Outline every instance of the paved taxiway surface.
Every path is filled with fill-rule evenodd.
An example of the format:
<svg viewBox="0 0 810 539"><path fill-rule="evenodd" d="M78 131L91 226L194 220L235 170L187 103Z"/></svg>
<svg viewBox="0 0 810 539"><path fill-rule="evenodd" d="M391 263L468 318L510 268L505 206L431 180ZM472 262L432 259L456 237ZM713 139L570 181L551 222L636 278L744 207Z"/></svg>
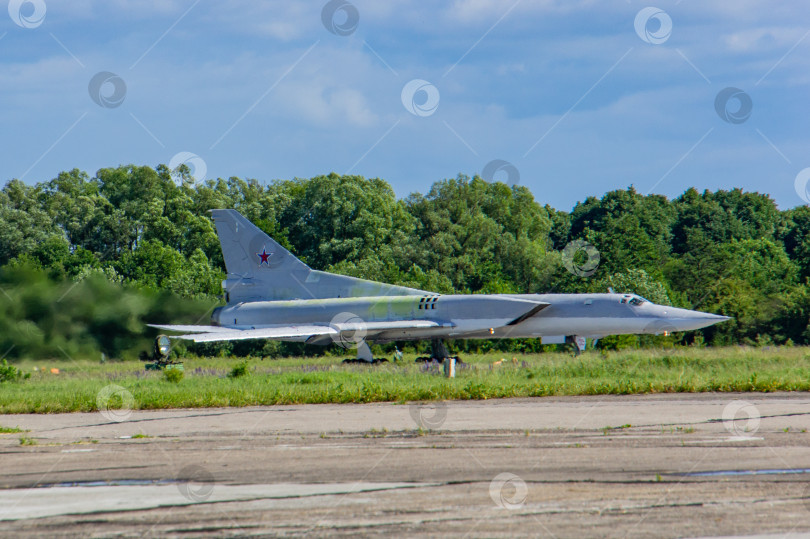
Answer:
<svg viewBox="0 0 810 539"><path fill-rule="evenodd" d="M100 413L0 416L0 426L17 426L30 432L0 435L0 535L135 536L321 535L402 535L506 536L520 534L563 537L602 536L622 537L799 534L810 531L810 395L782 393L578 397L411 404L324 405L130 412L108 417ZM36 445L20 445L21 435L36 441Z"/></svg>

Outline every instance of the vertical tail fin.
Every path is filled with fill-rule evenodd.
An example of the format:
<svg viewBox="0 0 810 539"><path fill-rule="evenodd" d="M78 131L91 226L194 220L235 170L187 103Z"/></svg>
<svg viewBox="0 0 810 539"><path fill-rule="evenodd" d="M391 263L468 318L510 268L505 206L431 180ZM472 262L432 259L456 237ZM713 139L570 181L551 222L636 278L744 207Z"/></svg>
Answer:
<svg viewBox="0 0 810 539"><path fill-rule="evenodd" d="M302 297L301 284L308 276L311 269L234 209L216 209L211 211L217 230L228 275L227 279L223 284L228 302L265 299L276 297ZM267 294L270 288L276 292Z"/></svg>
<svg viewBox="0 0 810 539"><path fill-rule="evenodd" d="M423 291L313 270L306 265L234 209L214 209L212 214L217 230L228 275L223 284L227 303L282 300L425 294Z"/></svg>

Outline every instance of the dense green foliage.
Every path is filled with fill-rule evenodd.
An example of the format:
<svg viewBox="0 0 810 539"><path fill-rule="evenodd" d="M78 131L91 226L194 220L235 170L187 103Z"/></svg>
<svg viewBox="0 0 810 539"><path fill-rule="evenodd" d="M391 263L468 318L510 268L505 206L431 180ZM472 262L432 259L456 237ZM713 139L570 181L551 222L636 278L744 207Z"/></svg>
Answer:
<svg viewBox="0 0 810 539"><path fill-rule="evenodd" d="M779 210L768 196L739 190L698 193L693 188L671 201L659 195L643 196L631 188L588 198L566 213L539 203L528 189L461 176L435 183L427 194L398 199L385 180L333 175L260 184L256 180L220 179L194 184L185 166L173 173L162 165L156 168L131 166L99 170L93 177L78 170L64 172L51 181L29 185L13 179L0 192L0 347L11 357L69 357L102 353L118 358L148 347L145 322L202 322L218 299L224 268L216 232L207 210L234 207L314 268L444 293L521 293L605 291L636 292L653 301L729 315L734 320L676 338L688 343L810 344L810 207ZM587 240L600 251L600 265L594 274L584 278L567 271L561 258L564 247L573 240ZM197 348L197 353L260 353L271 355L304 351L301 345L244 343ZM534 342L456 343L464 349L538 350ZM643 338L605 338L604 346L645 344Z"/></svg>
<svg viewBox="0 0 810 539"><path fill-rule="evenodd" d="M18 381L23 378L27 379L30 378L30 373L23 374L18 368L12 365L9 365L7 360L3 359L0 363L0 382L14 381Z"/></svg>
<svg viewBox="0 0 810 539"><path fill-rule="evenodd" d="M213 300L185 299L180 301L169 292L153 290L148 287L123 286L110 281L100 270L85 271L80 279L50 279L45 272L14 264L10 264L0 268L0 347L8 358L57 358L69 360L91 357L98 359L105 356L115 358L136 357L140 350L151 350L151 338L154 332L145 326L146 322L161 323L183 320L189 323L200 322L200 315L206 313L214 304Z"/></svg>
<svg viewBox="0 0 810 539"><path fill-rule="evenodd" d="M169 367L162 370L163 376L166 381L176 384L180 382L184 377L184 371L180 369L176 368Z"/></svg>

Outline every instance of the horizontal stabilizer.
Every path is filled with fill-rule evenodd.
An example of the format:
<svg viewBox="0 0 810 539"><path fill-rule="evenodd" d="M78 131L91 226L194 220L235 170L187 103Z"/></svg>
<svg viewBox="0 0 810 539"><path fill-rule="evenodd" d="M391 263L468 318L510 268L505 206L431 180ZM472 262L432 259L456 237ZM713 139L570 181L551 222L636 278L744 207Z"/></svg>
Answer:
<svg viewBox="0 0 810 539"><path fill-rule="evenodd" d="M197 333L220 332L229 332L234 330L220 326L200 325L170 325L146 324L150 327L169 331L180 332Z"/></svg>
<svg viewBox="0 0 810 539"><path fill-rule="evenodd" d="M312 336L329 335L338 335L338 331L328 326L301 325L303 326L292 326L250 329L228 329L221 331L202 333L192 333L170 337L176 339L191 340L195 342L208 342L259 339L303 341Z"/></svg>
<svg viewBox="0 0 810 539"><path fill-rule="evenodd" d="M255 339L284 340L293 341L306 341L312 337L325 336L333 336L337 338L344 333L356 334L361 331L370 341L375 334L390 330L425 329L425 328L454 327L452 323L427 320L403 320L399 321L361 322L340 323L332 325L306 325L243 329L229 328L217 326L191 325L163 325L149 324L158 329L185 333L181 335L172 335L171 338L189 340L196 342L210 342Z"/></svg>

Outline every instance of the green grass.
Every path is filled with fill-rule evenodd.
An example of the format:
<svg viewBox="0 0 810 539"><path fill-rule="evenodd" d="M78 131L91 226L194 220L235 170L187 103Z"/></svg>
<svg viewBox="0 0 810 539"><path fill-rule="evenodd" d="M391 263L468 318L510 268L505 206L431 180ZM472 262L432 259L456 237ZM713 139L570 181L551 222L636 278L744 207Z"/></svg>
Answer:
<svg viewBox="0 0 810 539"><path fill-rule="evenodd" d="M163 369L163 375L165 380L169 382L177 384L183 379L184 375L184 371L176 368L168 367Z"/></svg>
<svg viewBox="0 0 810 539"><path fill-rule="evenodd" d="M23 430L17 427L6 427L0 426L0 434L4 434L19 433L24 432Z"/></svg>
<svg viewBox="0 0 810 539"><path fill-rule="evenodd" d="M437 371L425 371L408 356L401 362L375 366L343 365L334 357L249 360L243 370L236 359L210 358L185 360L184 378L175 383L165 380L163 373L145 370L141 362L43 361L17 363L22 372L33 374L29 379L5 382L0 387L0 413L48 413L98 410L98 393L110 383L129 391L135 409L146 409L312 403L339 403L550 396L725 391L810 391L810 348L778 347L763 348L731 347L722 349L684 348L597 353L592 351L576 358L563 354L527 355L493 366L503 355L497 353L463 356L470 368L457 370L456 379L446 379ZM110 400L110 407L121 406L120 393ZM48 369L58 364L61 374L51 374ZM236 366L246 374L228 376Z"/></svg>

